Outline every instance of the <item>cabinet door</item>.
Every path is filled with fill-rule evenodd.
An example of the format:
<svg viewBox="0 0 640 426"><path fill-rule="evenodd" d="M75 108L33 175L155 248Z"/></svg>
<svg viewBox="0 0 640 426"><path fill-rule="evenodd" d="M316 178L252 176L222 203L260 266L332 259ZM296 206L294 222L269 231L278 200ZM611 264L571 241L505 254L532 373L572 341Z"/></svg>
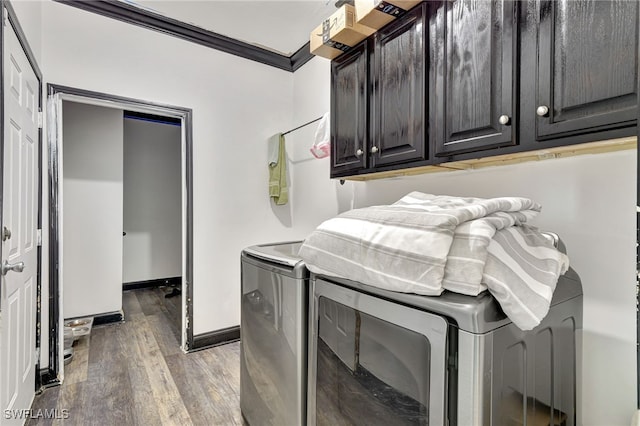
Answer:
<svg viewBox="0 0 640 426"><path fill-rule="evenodd" d="M517 123L514 98L516 91L514 87L516 29L514 24L516 3L509 0L458 0L451 2L443 2L431 19L432 42L431 55L431 73L436 75L431 79L435 82L434 107L432 111L431 133L437 155L441 156L515 144L516 127Z"/></svg>
<svg viewBox="0 0 640 426"><path fill-rule="evenodd" d="M367 167L366 143L367 139L368 97L368 53L367 40L348 52L342 55L332 62L331 73L331 177L342 175Z"/></svg>
<svg viewBox="0 0 640 426"><path fill-rule="evenodd" d="M618 0L603 1L595 0L543 0L538 3L539 28L538 33L538 72L537 99L531 110L522 112L536 118L537 139L548 139L554 136L575 134L633 124L637 114L638 42L638 10L640 3L636 1Z"/></svg>
<svg viewBox="0 0 640 426"><path fill-rule="evenodd" d="M375 38L373 87L372 92L372 117L371 126L373 143L370 150L374 166L424 159L428 153L426 148L425 127L427 122L426 87L426 64L427 32L425 28L427 4L422 3L407 14L376 33Z"/></svg>

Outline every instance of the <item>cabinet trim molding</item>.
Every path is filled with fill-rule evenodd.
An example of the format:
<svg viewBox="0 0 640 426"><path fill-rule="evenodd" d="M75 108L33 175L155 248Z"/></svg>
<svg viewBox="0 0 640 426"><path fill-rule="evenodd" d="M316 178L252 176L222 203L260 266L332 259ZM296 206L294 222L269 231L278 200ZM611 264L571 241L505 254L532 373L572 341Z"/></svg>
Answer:
<svg viewBox="0 0 640 426"><path fill-rule="evenodd" d="M634 136L601 141L529 151L506 154L467 160L456 161L434 165L429 165L381 171L375 171L365 174L340 177L341 180L364 181L395 177L410 176L431 173L474 170L483 168L562 158L588 154L596 154L637 149L637 137Z"/></svg>

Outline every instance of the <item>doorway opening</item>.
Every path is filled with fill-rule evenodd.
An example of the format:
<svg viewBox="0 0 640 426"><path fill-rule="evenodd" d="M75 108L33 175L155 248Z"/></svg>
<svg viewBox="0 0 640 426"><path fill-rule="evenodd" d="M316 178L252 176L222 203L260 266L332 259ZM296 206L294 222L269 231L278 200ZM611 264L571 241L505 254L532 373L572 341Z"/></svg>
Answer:
<svg viewBox="0 0 640 426"><path fill-rule="evenodd" d="M71 259L65 260L65 238L69 239L67 245L72 244L71 238L63 232L68 219L65 215L66 192L64 157L74 155L73 151L65 152L65 107L83 104L86 108L99 107L120 113L122 130L127 126L135 131L149 123L165 126L170 125L179 138L179 147L172 148L179 159L171 184L180 194L171 203L173 224L179 216L179 231L174 230L170 237L173 243L179 242L179 248L171 253L163 253L162 256L171 258L169 272L164 261L154 257L148 250L142 254L142 263L147 265L147 280L139 264L123 265L136 256L122 256L122 251L131 253L139 248L153 243L140 230L142 218L134 214L125 225L126 215L121 211L120 221L114 220L111 226L119 229L117 233L120 243L120 264L118 265L118 254L111 260L119 267L120 279L120 310L113 312L103 306L104 315L98 316L104 321L117 321L122 319L122 297L123 283L128 283L133 288L147 284L165 284L174 285L174 302L180 325L177 329L182 350L186 352L193 346L192 279L193 273L192 250L193 241L192 206L192 113L190 109L50 84L48 88L47 122L49 151L49 243L50 285L49 322L50 364L58 373L63 371L63 320L70 315L63 310L63 297L66 298L65 277L70 272L85 266L73 264ZM113 171L103 166L103 176L113 188ZM149 263L164 264L155 268L163 270L149 276ZM128 197L120 180L119 190L121 204ZM79 193L85 197L97 197L85 188ZM113 153L101 151L105 161ZM150 192L161 192L161 188L151 186ZM92 167L85 165L94 174L99 162ZM134 179L134 186L146 183ZM92 201L84 199L84 206ZM106 201L96 199L96 204ZM89 225L88 230L97 228Z"/></svg>
<svg viewBox="0 0 640 426"><path fill-rule="evenodd" d="M180 342L182 334L182 311L181 214L181 119L131 111L123 111L123 229L122 246L123 262L122 273L123 291L134 293L122 296L123 310L127 317L126 302L136 296L144 313L155 312L166 320L160 323Z"/></svg>

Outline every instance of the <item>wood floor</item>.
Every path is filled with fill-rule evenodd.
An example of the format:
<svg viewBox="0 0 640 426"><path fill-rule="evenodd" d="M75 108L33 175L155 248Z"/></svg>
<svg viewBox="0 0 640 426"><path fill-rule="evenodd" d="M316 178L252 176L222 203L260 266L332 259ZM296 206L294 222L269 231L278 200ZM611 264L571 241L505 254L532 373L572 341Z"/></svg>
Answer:
<svg viewBox="0 0 640 426"><path fill-rule="evenodd" d="M158 289L142 289L123 292L124 323L95 327L89 337L75 342L73 361L65 367L65 379L62 386L48 389L36 397L32 406L33 410L67 410L69 418L62 420L31 419L27 425L66 424L71 425L243 425L239 404L239 342L233 343L184 355L179 347L171 305L181 298L165 299L164 292Z"/></svg>

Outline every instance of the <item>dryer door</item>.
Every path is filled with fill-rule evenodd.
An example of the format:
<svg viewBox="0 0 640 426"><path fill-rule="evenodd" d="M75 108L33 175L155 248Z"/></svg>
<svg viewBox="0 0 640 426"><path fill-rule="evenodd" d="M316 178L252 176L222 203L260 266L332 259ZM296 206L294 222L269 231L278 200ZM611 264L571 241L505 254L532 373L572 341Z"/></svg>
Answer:
<svg viewBox="0 0 640 426"><path fill-rule="evenodd" d="M387 301L318 279L314 285L313 305L311 310L308 393L308 424L329 425L341 424L394 425L406 424L437 425L445 424L445 385L448 323L443 317Z"/></svg>

